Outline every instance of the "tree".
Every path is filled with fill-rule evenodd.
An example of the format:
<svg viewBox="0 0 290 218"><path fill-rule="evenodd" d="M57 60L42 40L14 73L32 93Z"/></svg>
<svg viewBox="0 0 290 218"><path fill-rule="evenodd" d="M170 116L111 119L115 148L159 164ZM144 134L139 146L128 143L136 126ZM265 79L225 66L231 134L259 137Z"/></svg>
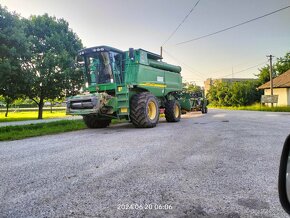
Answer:
<svg viewBox="0 0 290 218"><path fill-rule="evenodd" d="M236 82L232 83L226 82L217 82L210 88L207 96L210 102L215 106L240 106L249 105L259 101L261 94L256 88L259 82L255 81L242 81L240 82Z"/></svg>
<svg viewBox="0 0 290 218"><path fill-rule="evenodd" d="M282 74L288 70L290 69L290 52L287 52L285 56L277 58L275 65L274 63L273 66L273 78ZM261 72L255 76L257 76L259 81L259 85L261 85L269 81L270 81L270 67L268 63L267 65L258 70Z"/></svg>
<svg viewBox="0 0 290 218"><path fill-rule="evenodd" d="M183 89L190 92L201 92L202 90L200 86L198 86L194 83L189 82L185 82L184 84L183 82Z"/></svg>
<svg viewBox="0 0 290 218"><path fill-rule="evenodd" d="M265 66L260 69L259 68L260 73L256 75L258 77L259 85L261 85L269 81L270 79L270 67L271 66L267 65Z"/></svg>
<svg viewBox="0 0 290 218"><path fill-rule="evenodd" d="M290 69L290 52L287 52L285 56L283 57L277 58L277 61L275 65L274 64L274 69L278 76L282 74L288 70Z"/></svg>
<svg viewBox="0 0 290 218"><path fill-rule="evenodd" d="M256 82L258 81L246 81L242 82L237 82L233 83L231 87L232 97L231 102L231 106L243 106L252 104L259 101L261 96L261 92L256 89L258 83Z"/></svg>
<svg viewBox="0 0 290 218"><path fill-rule="evenodd" d="M6 8L3 8L0 4L0 69L0 95L2 95L6 104L6 110L5 117L9 116L8 115L8 111L10 104L12 104L14 100L20 97L26 80L24 76L22 67L23 61L27 58L28 54L27 50L28 46L27 40L24 33L18 14L8 12Z"/></svg>
<svg viewBox="0 0 290 218"><path fill-rule="evenodd" d="M23 65L27 71L27 77L31 79L28 84L29 89L27 89L25 94L37 104L39 109L38 114L38 119L42 119L42 113L44 104L44 100L59 98L63 97L67 93L74 92L74 94L78 92L79 88L83 82L82 78L82 74L74 69L74 60L78 50L82 49L82 45L81 41L75 33L69 28L69 24L63 19L56 19L55 17L51 17L46 14L42 16L31 16L29 20L25 20L25 32L29 40L30 46L30 51L31 55L29 60Z"/></svg>

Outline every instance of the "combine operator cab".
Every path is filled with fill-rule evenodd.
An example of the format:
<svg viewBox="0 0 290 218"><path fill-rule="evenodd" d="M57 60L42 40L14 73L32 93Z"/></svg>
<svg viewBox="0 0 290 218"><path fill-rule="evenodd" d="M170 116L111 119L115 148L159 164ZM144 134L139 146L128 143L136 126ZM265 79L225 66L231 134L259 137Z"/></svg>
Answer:
<svg viewBox="0 0 290 218"><path fill-rule="evenodd" d="M113 105L110 105L109 98L115 96L116 86L124 82L124 73L122 69L122 56L124 55L122 51L110 47L104 46L99 46L101 47L96 47L84 49L79 52L77 60L77 64L83 71L85 80L85 84L83 88L84 94L68 98L67 101L67 114L77 115L98 114L101 112L105 115L109 112L110 115L112 115L112 110ZM104 104L109 102L108 106L104 108Z"/></svg>
<svg viewBox="0 0 290 218"><path fill-rule="evenodd" d="M100 48L91 48L89 49L85 49L79 52L80 57L84 67L84 72L86 80L86 88L92 87L89 91L93 91L91 89L96 87L99 84L118 83L122 83L123 79L122 70L122 52L110 49Z"/></svg>

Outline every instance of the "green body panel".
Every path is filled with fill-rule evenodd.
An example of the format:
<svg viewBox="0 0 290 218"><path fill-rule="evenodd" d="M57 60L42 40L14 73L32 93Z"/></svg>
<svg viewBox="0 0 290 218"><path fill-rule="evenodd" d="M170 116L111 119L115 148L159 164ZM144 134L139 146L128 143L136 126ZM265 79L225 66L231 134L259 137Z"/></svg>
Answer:
<svg viewBox="0 0 290 218"><path fill-rule="evenodd" d="M95 90L97 89L98 91L102 91L115 90L116 88L116 83L110 83L108 84L100 84L96 85L96 89Z"/></svg>
<svg viewBox="0 0 290 218"><path fill-rule="evenodd" d="M183 98L182 97L179 101L180 104L182 109L186 110L187 111L191 111L192 109L192 101L189 99Z"/></svg>
<svg viewBox="0 0 290 218"><path fill-rule="evenodd" d="M99 92L103 91L114 90L116 89L116 83L111 83L107 84L103 84L91 85L87 88L86 89L88 92L93 93L97 91L101 91Z"/></svg>
<svg viewBox="0 0 290 218"><path fill-rule="evenodd" d="M131 84L141 88L147 90L152 93L157 97L162 97L167 96L169 93L183 90L182 89L182 78L180 74L181 67L165 63L160 61L153 60L159 58L152 54L145 51L141 49L135 51L135 61L130 60L128 52L126 52L126 72L125 76L127 84ZM154 62L155 67L151 66Z"/></svg>
<svg viewBox="0 0 290 218"><path fill-rule="evenodd" d="M116 92L116 96L115 98L117 103L116 106L115 110L117 113L118 118L130 119L129 118L129 110L130 112L129 103L130 95L128 87L123 85L119 85L121 86L118 86Z"/></svg>
<svg viewBox="0 0 290 218"><path fill-rule="evenodd" d="M160 69L173 72L178 73L182 72L181 71L181 67L179 66L177 66L165 63L162 62L149 59L148 62L149 66Z"/></svg>

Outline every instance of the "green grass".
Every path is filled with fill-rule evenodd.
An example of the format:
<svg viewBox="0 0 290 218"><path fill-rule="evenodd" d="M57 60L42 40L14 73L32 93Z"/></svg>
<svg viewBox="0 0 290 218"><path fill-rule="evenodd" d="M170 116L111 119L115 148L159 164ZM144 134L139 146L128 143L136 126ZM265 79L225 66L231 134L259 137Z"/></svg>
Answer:
<svg viewBox="0 0 290 218"><path fill-rule="evenodd" d="M14 140L21 139L29 137L39 136L51 134L60 133L77 130L85 129L86 127L83 121L84 120L61 120L63 121L58 121L45 123L31 124L27 125L11 126L0 127L0 141Z"/></svg>
<svg viewBox="0 0 290 218"><path fill-rule="evenodd" d="M274 106L273 108L266 106L260 106L260 104L256 104L248 106L232 107L215 107L210 105L207 107L212 108L224 109L233 110L243 110L258 111L262 111L279 112L290 112L290 106Z"/></svg>
<svg viewBox="0 0 290 218"><path fill-rule="evenodd" d="M20 112L10 112L8 113L8 117L5 117L5 113L4 112L0 112L0 122L4 122L19 121L29 120L33 120L37 119L38 115L38 111L25 111ZM66 117L65 110L59 110L57 111L53 111L52 113L49 111L44 111L43 114L43 119L57 118Z"/></svg>
<svg viewBox="0 0 290 218"><path fill-rule="evenodd" d="M31 137L47 135L79 130L87 128L85 124L82 119L80 120L68 120L56 121L44 123L30 124L26 125L10 126L0 127L0 141L16 140ZM113 119L111 123L111 125L127 122L127 120L123 120Z"/></svg>

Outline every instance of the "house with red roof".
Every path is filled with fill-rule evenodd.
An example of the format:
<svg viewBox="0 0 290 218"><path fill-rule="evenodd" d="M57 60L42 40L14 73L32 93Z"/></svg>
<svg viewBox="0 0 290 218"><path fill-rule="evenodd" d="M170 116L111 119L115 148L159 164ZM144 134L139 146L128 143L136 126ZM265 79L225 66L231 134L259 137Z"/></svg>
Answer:
<svg viewBox="0 0 290 218"><path fill-rule="evenodd" d="M277 105L280 106L290 106L290 70L289 70L284 73L273 79L273 95L278 95L278 101ZM270 81L258 87L258 89L263 89L264 91L264 95L271 95L270 86Z"/></svg>

